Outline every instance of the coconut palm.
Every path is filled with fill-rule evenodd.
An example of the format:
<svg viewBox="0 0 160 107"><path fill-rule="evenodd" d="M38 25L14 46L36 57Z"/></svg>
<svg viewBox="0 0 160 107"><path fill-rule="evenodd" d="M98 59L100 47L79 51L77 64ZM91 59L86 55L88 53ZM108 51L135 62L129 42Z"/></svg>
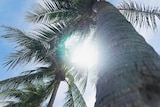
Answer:
<svg viewBox="0 0 160 107"><path fill-rule="evenodd" d="M78 107L76 106L86 107L86 104L82 96L82 91L84 91L87 83L87 79L88 74L85 72L78 72L78 70L70 66L68 66L62 62L64 57L63 53L64 45L64 39L69 35L62 35L65 31L64 28L67 27L63 22L61 24L57 23L53 25L52 24L44 25L36 29L31 33L24 32L18 29L10 27L3 26L7 32L6 34L1 37L9 39L16 43L16 52L11 54L6 61L5 66L9 66L9 68L13 68L19 64L27 64L33 62L44 64L44 66L36 69L23 72L22 75L4 80L0 81L1 91L2 96L6 96L6 98L10 97L14 97L19 100L19 102L15 101L6 101L10 103L7 106L16 106L14 107L21 106L26 107L30 106L34 107L41 106L45 101L49 99L47 107L52 107L60 84L63 80L67 83L68 87L66 94L66 101L64 104L65 107ZM40 82L43 87L35 88ZM34 101L32 97L39 97L39 100L35 99ZM28 83L33 83L33 88L31 84L28 87ZM80 87L77 86L77 83L79 83ZM31 88L32 92L29 92ZM81 88L81 91L78 89ZM36 100L36 103L34 102Z"/></svg>
<svg viewBox="0 0 160 107"><path fill-rule="evenodd" d="M86 1L78 0L63 0L59 1L59 3L55 0L44 3L50 8L45 8L42 6L33 13L29 14L30 21L35 22L39 22L50 21L53 23L63 20L68 16L67 21L72 25L70 29L74 28L73 29L82 33L82 36L86 32L93 28L96 28L97 42L98 40L101 55L100 64L99 63L100 68L99 71L97 84L96 107L122 107L133 106L137 107L146 106L158 106L159 91L155 91L159 89L158 81L159 81L158 71L159 69L159 57L152 47L148 45L140 34L138 34L134 28L118 10L118 9L109 3L103 0L99 0L97 3L96 0L84 0ZM159 8L147 8L132 2L129 3L125 2L118 8L133 24L139 25L140 27L144 25L155 29L156 25L155 21L155 17L159 17ZM55 4L60 4L57 6L63 6L65 3L66 8L55 8ZM56 20L51 16L54 16L57 15ZM52 11L51 8L54 9L56 11ZM95 23L98 26L94 27Z"/></svg>
<svg viewBox="0 0 160 107"><path fill-rule="evenodd" d="M119 9L133 24L141 26L145 25L154 29L156 28L155 17L159 17L159 9L157 8L142 7L142 5L139 5L133 2L128 3L124 1L122 6L116 8L108 2L103 0L44 0L44 5L38 5L36 9L28 13L27 18L30 22L37 23L44 23L49 24L49 23L61 25L59 22L63 22L67 25L66 31L64 35L69 34L73 34L74 32L78 32L82 38L88 36L91 31L95 31L96 38L99 45L99 50L101 54L98 77L97 85L96 102L95 107L126 107L130 106L134 107L149 106L153 106L155 107L158 103L159 91L155 91L159 89L158 81L159 83L159 72L158 74L159 66L159 57L152 47L146 43L143 38L126 19L118 10Z"/></svg>
<svg viewBox="0 0 160 107"><path fill-rule="evenodd" d="M95 32L97 41L99 45L101 56L99 68L98 79L96 86L97 86L96 100L95 107L130 107L128 106L136 107L140 107L155 106L160 105L158 99L160 98L159 91L159 56L150 45L147 44L144 39L134 28L126 19L127 18L133 24L138 25L141 27L145 25L154 29L156 28L156 22L155 17L160 18L159 8L152 8L138 4L133 2L128 3L124 1L121 6L116 8L111 4L104 0L55 0L51 0L45 1L44 5L39 5L37 9L33 12L28 14L29 21L36 23L38 22L47 23L55 23L64 20L68 22L69 28L70 30L80 32L82 36L86 36L92 29L96 28ZM126 18L122 16L125 14ZM120 10L122 13L121 15Z"/></svg>

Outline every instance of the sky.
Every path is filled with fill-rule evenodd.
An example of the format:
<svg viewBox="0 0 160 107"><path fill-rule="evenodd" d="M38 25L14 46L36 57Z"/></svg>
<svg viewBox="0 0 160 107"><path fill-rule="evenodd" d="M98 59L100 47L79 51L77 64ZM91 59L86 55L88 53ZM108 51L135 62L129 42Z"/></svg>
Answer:
<svg viewBox="0 0 160 107"><path fill-rule="evenodd" d="M31 0L0 0L0 26L4 25L18 28L23 29L23 30L28 29L29 25L24 19L24 17L26 10L28 10L30 6L31 6L33 1ZM2 63L3 64L5 60L5 59L10 52L13 52L14 48L13 47L14 44L9 42L10 41L5 40L1 38L0 39L0 80L7 78L11 76L17 75L18 73L14 71L17 71L17 69L11 70L13 71L8 71L6 72L7 69L3 67ZM4 29L0 28L0 35L1 35L5 34Z"/></svg>
<svg viewBox="0 0 160 107"><path fill-rule="evenodd" d="M31 10L31 9L36 1L41 2L40 0L0 0L0 26L3 25L19 28L22 30L27 30L33 27L29 24L27 22L24 17L26 13L27 10ZM25 71L26 70L31 69L34 67L27 66L20 68L21 67L11 70L7 71L7 69L3 67L2 63L3 64L5 59L9 53L14 51L13 45L15 44L8 42L8 41L1 38L0 39L0 80L1 80L18 75L21 71ZM160 28L160 20L158 23L158 30L155 32L152 31L148 29L147 30L143 29L137 29L138 32L145 37L146 41L152 46L153 46L156 51L160 54L160 32L159 34ZM85 97L88 107L93 107L95 100L95 91L93 87L89 86L88 85L86 92ZM54 107L62 107L64 94L64 89L63 85L66 83L62 83L60 87L60 90L58 90L58 94L55 102ZM135 0L133 1L141 2L145 4L147 3L148 4L155 6L160 6L160 2L156 2L159 0ZM116 5L120 0L110 0L110 2ZM4 33L3 29L0 28L0 35L3 35Z"/></svg>

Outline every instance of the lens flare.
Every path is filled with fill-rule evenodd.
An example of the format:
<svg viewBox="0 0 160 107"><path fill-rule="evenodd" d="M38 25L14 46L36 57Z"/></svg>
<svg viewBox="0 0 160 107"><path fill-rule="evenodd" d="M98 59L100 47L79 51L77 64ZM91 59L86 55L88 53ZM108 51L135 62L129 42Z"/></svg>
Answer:
<svg viewBox="0 0 160 107"><path fill-rule="evenodd" d="M90 67L94 65L96 63L97 59L96 52L94 48L93 46L92 48L92 46L88 44L84 44L84 45L77 47L78 48L74 50L73 55L71 59L71 61L79 66L86 67Z"/></svg>
<svg viewBox="0 0 160 107"><path fill-rule="evenodd" d="M78 44L80 45L73 46L75 47L71 49L70 52L70 57L69 55L71 63L75 65L76 66L84 68L88 68L92 67L97 64L98 60L98 53L95 43L88 39L84 42L82 43ZM68 43L73 45L75 44L71 42L75 41L71 39L72 40L67 41Z"/></svg>

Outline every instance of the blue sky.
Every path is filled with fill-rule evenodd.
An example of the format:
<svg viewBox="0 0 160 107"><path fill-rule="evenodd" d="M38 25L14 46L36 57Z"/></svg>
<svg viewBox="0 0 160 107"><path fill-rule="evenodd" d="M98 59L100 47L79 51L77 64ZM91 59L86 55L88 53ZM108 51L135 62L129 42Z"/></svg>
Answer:
<svg viewBox="0 0 160 107"><path fill-rule="evenodd" d="M31 0L0 0L0 26L3 25L5 25L18 28L26 30L29 26L25 20L24 19L25 11L28 10L31 5L32 5L33 1ZM14 72L12 71L7 71L6 73L6 69L3 67L2 63L3 63L5 58L8 54L9 53L13 51L13 45L15 44L8 42L10 41L5 40L1 38L0 39L0 80L7 78L11 76L13 76L17 74L14 70ZM1 27L0 29L0 35L3 35L4 33L3 29ZM18 69L13 69L16 70Z"/></svg>
<svg viewBox="0 0 160 107"><path fill-rule="evenodd" d="M8 26L20 28L20 29L25 30L29 29L32 26L25 21L24 17L27 10L30 10L36 0L0 0L0 25L6 25ZM29 66L20 68L18 68L8 71L4 68L2 64L4 61L6 56L11 52L13 52L13 46L14 44L9 42L6 40L0 38L0 80L1 80L14 76L18 75L20 71L23 71L27 69L31 69ZM159 23L158 28L159 31L155 32L155 33L149 30L148 30L140 29L142 30L137 29L145 38L148 43L152 45L157 52L160 53L160 37L159 33L160 29ZM95 92L92 87L88 87L87 92L87 93L85 96L88 106L91 107L93 106L95 99ZM62 87L59 91L59 93L56 100L55 107L62 107L63 89ZM160 5L160 1L158 4L157 1L158 0L136 0L136 1L146 3L146 1L147 1L148 4L153 5L159 6ZM3 28L2 30L0 27L0 35L4 34ZM109 0L115 3L117 3L117 0Z"/></svg>

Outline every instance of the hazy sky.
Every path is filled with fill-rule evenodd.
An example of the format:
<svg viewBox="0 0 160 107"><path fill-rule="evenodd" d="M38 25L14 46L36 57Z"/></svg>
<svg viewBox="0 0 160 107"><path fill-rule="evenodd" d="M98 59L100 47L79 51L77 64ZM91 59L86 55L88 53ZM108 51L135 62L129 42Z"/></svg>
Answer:
<svg viewBox="0 0 160 107"><path fill-rule="evenodd" d="M25 30L29 29L32 26L25 21L24 17L27 10L31 10L31 9L33 6L34 1L41 1L39 0L0 0L0 25L6 25L8 26L20 28L20 29ZM26 67L18 68L8 71L6 71L5 67L4 69L2 64L4 61L6 56L11 52L13 52L13 43L10 43L6 40L0 38L0 80L1 80L14 76L18 75L21 72L19 71L23 71L27 69L33 69L28 66ZM148 43L152 45L157 52L160 53L160 36L159 30L160 31L160 26L158 26L158 31L157 32L153 32L149 30L142 30L137 29L145 38ZM92 107L94 105L95 97L95 93L91 87L88 87L85 97L87 101L88 107ZM63 99L64 90L62 93L63 88L61 88L56 98L55 107L62 107L63 102L62 97ZM140 2L142 2L145 4L147 3L151 5L160 6L160 2L156 2L159 0L134 0ZM117 1L121 1L119 0L110 0L112 3L117 4ZM4 34L3 28L2 30L0 27L0 35ZM61 87L63 84L62 82L62 84Z"/></svg>

